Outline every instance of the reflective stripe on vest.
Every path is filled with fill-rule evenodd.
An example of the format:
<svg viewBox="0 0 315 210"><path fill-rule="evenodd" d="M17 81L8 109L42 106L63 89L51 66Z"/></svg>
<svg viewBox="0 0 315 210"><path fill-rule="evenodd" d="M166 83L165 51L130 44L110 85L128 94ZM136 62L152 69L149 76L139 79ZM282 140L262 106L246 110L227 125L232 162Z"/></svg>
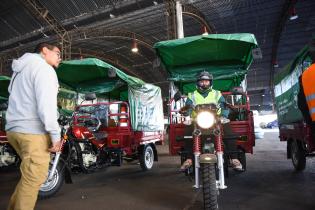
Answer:
<svg viewBox="0 0 315 210"><path fill-rule="evenodd" d="M315 75L315 64L313 64L307 69L303 72L302 77L302 83L307 103L312 121L315 121L315 87L314 83Z"/></svg>
<svg viewBox="0 0 315 210"><path fill-rule="evenodd" d="M306 97L306 101L314 100L315 98L315 94L311 94L313 95L310 95Z"/></svg>
<svg viewBox="0 0 315 210"><path fill-rule="evenodd" d="M314 114L315 114L315 108L313 108L309 111L311 115Z"/></svg>

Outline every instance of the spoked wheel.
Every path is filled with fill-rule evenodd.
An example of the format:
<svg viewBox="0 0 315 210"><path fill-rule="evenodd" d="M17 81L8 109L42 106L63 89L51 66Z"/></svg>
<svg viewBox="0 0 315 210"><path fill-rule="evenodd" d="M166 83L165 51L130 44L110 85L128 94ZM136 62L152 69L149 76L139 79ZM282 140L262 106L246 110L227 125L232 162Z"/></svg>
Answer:
<svg viewBox="0 0 315 210"><path fill-rule="evenodd" d="M301 171L305 169L306 163L306 158L304 149L302 147L301 143L296 140L293 140L291 143L291 150L292 158L292 162L294 166L296 171Z"/></svg>
<svg viewBox="0 0 315 210"><path fill-rule="evenodd" d="M208 164L201 164L202 181L203 187L204 208L206 210L217 210L218 208L218 203L217 199L218 193L216 185L216 181L215 166L214 164Z"/></svg>
<svg viewBox="0 0 315 210"><path fill-rule="evenodd" d="M145 171L149 170L153 167L154 159L154 152L152 147L149 143L148 145L144 146L142 152L140 152L139 156L140 165L143 171Z"/></svg>
<svg viewBox="0 0 315 210"><path fill-rule="evenodd" d="M52 179L48 180L48 177L45 182L45 183L42 184L38 195L40 199L44 199L49 198L56 194L59 191L62 186L64 182L65 177L64 174L64 169L62 168L62 164L58 164L56 168L55 174L53 175ZM50 165L49 172L50 174L50 172L52 165Z"/></svg>

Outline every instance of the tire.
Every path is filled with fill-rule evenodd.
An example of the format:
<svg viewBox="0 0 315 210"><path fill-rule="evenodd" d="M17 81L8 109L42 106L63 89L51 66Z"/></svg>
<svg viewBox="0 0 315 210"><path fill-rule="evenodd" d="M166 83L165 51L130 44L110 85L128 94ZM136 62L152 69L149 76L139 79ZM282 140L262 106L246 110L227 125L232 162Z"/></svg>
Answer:
<svg viewBox="0 0 315 210"><path fill-rule="evenodd" d="M217 199L218 193L216 185L216 180L215 165L213 164L201 164L202 181L203 187L203 191L204 209L207 210L217 210L218 208L218 203Z"/></svg>
<svg viewBox="0 0 315 210"><path fill-rule="evenodd" d="M294 141L291 141L290 150L291 148L291 157L293 165L296 171L301 171L305 169L306 163L306 157L305 152L300 142L296 140L292 140Z"/></svg>
<svg viewBox="0 0 315 210"><path fill-rule="evenodd" d="M151 145L149 144L147 145L145 145L142 150L140 150L139 158L140 166L141 167L143 171L147 171L152 169L154 162L154 151Z"/></svg>
<svg viewBox="0 0 315 210"><path fill-rule="evenodd" d="M238 158L240 162L242 165L243 171L246 171L247 168L246 163L246 153L242 150L240 149L238 154Z"/></svg>
<svg viewBox="0 0 315 210"><path fill-rule="evenodd" d="M64 165L61 163L59 163L56 168L56 170L55 174L50 182L47 182L47 179L42 185L39 191L38 197L40 198L38 199L46 199L51 197L55 195L61 188L63 184L65 179L64 169L62 166ZM50 165L49 172L50 170L52 165Z"/></svg>

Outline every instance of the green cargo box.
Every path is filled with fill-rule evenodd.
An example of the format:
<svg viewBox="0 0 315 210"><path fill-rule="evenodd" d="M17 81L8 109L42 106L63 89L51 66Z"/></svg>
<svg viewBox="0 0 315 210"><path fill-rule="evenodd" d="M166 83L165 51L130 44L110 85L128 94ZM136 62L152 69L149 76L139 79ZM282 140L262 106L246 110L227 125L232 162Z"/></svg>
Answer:
<svg viewBox="0 0 315 210"><path fill-rule="evenodd" d="M296 56L294 60L290 62L287 66L285 66L283 70L275 76L274 84L275 84L274 92L276 108L278 119L279 124L288 124L296 122L303 121L303 116L300 110L299 110L297 102L298 102L299 84L299 78L303 71L311 65L311 60L308 54L308 47L304 47Z"/></svg>

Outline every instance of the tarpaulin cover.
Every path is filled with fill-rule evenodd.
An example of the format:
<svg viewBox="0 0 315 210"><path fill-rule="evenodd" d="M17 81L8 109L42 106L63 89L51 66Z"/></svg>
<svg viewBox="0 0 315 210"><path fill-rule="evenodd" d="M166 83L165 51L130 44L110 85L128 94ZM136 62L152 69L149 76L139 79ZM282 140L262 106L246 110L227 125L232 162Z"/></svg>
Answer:
<svg viewBox="0 0 315 210"><path fill-rule="evenodd" d="M161 95L161 90L159 87L149 84L145 84L140 87L135 88L131 86L128 91L129 94L128 97L131 110L130 115L131 113L131 119L132 125L134 130L147 131L161 131L164 129L164 125L163 106Z"/></svg>
<svg viewBox="0 0 315 210"><path fill-rule="evenodd" d="M10 83L10 79L12 78L5 76L0 76L0 102L6 101L7 100L9 96L8 87Z"/></svg>
<svg viewBox="0 0 315 210"><path fill-rule="evenodd" d="M58 102L58 106L61 106L65 111L66 112L71 113L75 108L77 100L77 93L74 91L68 90L64 88L60 88L58 94L57 100Z"/></svg>
<svg viewBox="0 0 315 210"><path fill-rule="evenodd" d="M85 58L87 59L65 61L61 63L57 71L58 79L62 85L75 91L81 93L88 93L93 92L99 94L103 94L108 93L113 96L118 94L120 101L127 97L125 90L128 90L128 99L130 106L131 120L132 128L137 131L152 131L163 130L164 126L163 117L163 112L161 92L159 87L146 83L140 79L126 74L117 68L107 63L95 58Z"/></svg>
<svg viewBox="0 0 315 210"><path fill-rule="evenodd" d="M308 47L304 47L289 64L284 67L281 72L276 75L274 81L275 86L274 90L275 98L276 109L278 117L279 124L287 124L295 122L301 121L303 120L303 116L301 112L298 107L298 94L300 89L299 86L299 78L303 71L311 65L311 60L308 54Z"/></svg>
<svg viewBox="0 0 315 210"><path fill-rule="evenodd" d="M195 36L179 39L159 42L154 45L154 47L162 63L169 74L169 79L175 81L175 83L183 82L194 81L197 73L203 70L210 72L214 76L214 80L222 80L222 81L215 83L216 89L224 91L229 90L231 87L240 85L244 78L253 59L252 53L252 49L257 48L257 42L253 34L243 33L238 34L215 34Z"/></svg>

